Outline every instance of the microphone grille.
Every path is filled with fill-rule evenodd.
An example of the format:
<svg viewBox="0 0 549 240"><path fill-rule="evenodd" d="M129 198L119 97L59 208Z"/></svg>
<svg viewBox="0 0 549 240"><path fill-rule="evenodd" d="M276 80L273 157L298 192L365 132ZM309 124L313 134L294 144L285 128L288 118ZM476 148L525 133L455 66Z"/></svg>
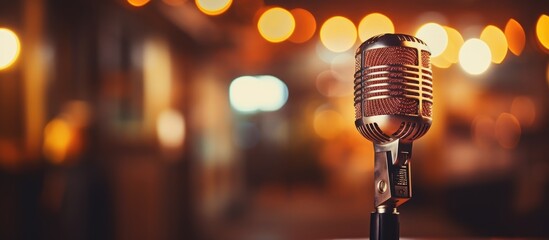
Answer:
<svg viewBox="0 0 549 240"><path fill-rule="evenodd" d="M432 115L432 105L433 99L430 54L424 42L414 37L400 34L386 34L373 37L362 44L357 52L355 66L355 118L359 118L379 115L397 115L422 116L430 119Z"/></svg>

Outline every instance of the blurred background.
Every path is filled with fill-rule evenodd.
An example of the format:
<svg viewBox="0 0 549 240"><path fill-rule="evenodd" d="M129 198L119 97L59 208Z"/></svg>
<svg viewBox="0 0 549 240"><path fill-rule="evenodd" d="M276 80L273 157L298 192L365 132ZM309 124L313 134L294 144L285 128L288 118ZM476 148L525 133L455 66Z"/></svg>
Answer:
<svg viewBox="0 0 549 240"><path fill-rule="evenodd" d="M25 0L0 2L0 239L301 239L368 238L369 215L373 208L373 145L354 128L353 88L354 51L362 41L383 32L412 34L426 41L431 49L435 91L434 120L431 130L414 144L413 167L414 197L401 208L401 236L410 238L549 237L549 140L549 5L548 1L474 0L365 1L245 0Z"/></svg>

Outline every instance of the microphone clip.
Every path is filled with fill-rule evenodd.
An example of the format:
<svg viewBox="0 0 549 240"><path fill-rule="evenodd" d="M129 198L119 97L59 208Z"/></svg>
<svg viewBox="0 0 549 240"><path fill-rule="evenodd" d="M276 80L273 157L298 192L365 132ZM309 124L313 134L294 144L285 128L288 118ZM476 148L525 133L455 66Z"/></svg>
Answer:
<svg viewBox="0 0 549 240"><path fill-rule="evenodd" d="M406 142L399 139L383 144L378 144L374 143L375 157L374 177L375 193L374 203L376 208L381 206L392 207L396 207L404 203L412 197L411 173L410 164L410 160L412 152L412 142Z"/></svg>

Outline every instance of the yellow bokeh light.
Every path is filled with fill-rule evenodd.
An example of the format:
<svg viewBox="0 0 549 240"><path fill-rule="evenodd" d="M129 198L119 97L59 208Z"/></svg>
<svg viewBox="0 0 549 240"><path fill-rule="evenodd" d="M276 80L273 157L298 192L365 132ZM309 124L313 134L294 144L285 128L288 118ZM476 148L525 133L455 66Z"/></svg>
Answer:
<svg viewBox="0 0 549 240"><path fill-rule="evenodd" d="M459 53L459 62L462 68L468 73L473 75L477 75L482 73L486 71L489 67L492 59L490 50L487 44L483 41L479 39L473 38L466 41L462 46Z"/></svg>
<svg viewBox="0 0 549 240"><path fill-rule="evenodd" d="M464 42L463 38L460 33L456 29L449 27L445 26L444 29L446 30L448 37L448 44L445 50L441 55L444 59L451 63L457 63L458 61L459 51Z"/></svg>
<svg viewBox="0 0 549 240"><path fill-rule="evenodd" d="M135 7L141 7L147 4L150 0L127 0L127 2L131 5Z"/></svg>
<svg viewBox="0 0 549 240"><path fill-rule="evenodd" d="M525 34L524 30L520 24L515 20L511 18L507 23L505 27L504 31L509 47L509 49L514 55L519 56L522 52L524 48L525 44Z"/></svg>
<svg viewBox="0 0 549 240"><path fill-rule="evenodd" d="M281 42L289 38L292 34L294 30L296 25L295 20L293 16L290 12L285 9L278 7L274 7L264 12L260 17L258 23L258 29L262 37L266 39L267 41L276 43Z"/></svg>
<svg viewBox="0 0 549 240"><path fill-rule="evenodd" d="M19 55L21 46L18 38L16 34L12 31L8 29L4 28L0 28L0 70L7 68L15 62Z"/></svg>
<svg viewBox="0 0 549 240"><path fill-rule="evenodd" d="M73 136L71 127L68 122L60 118L56 118L49 122L46 126L44 130L44 141L43 150L45 157L54 163L62 163L66 159Z"/></svg>
<svg viewBox="0 0 549 240"><path fill-rule="evenodd" d="M536 33L538 40L540 43L545 49L545 50L549 50L549 16L544 14L539 17L539 18L536 25Z"/></svg>
<svg viewBox="0 0 549 240"><path fill-rule="evenodd" d="M290 11L294 17L295 21L295 29L292 34L288 40L295 43L302 43L308 41L314 34L316 30L316 21L313 15L309 11L299 8L297 8Z"/></svg>
<svg viewBox="0 0 549 240"><path fill-rule="evenodd" d="M157 135L160 142L162 146L169 148L174 148L181 147L183 143L185 135L185 122L183 117L180 112L172 109L168 109L160 113L157 120Z"/></svg>
<svg viewBox="0 0 549 240"><path fill-rule="evenodd" d="M459 50L462 45L464 41L460 33L455 29L450 27L444 26L444 30L445 30L448 37L448 42L446 47L444 51L439 55L435 57L432 57L431 62L434 66L441 68L446 68L450 67L453 63L457 63L458 61Z"/></svg>
<svg viewBox="0 0 549 240"><path fill-rule="evenodd" d="M391 20L386 16L380 13L373 13L364 17L360 22L358 26L358 34L361 41L365 41L373 36L385 33L394 33L394 26Z"/></svg>
<svg viewBox="0 0 549 240"><path fill-rule="evenodd" d="M416 33L415 36L420 39L424 41L428 46L431 52L431 57L436 57L443 53L446 48L448 44L448 37L447 33L444 28L440 25L436 23L428 23L421 26Z"/></svg>
<svg viewBox="0 0 549 240"><path fill-rule="evenodd" d="M232 3L232 0L195 0L195 3L199 10L204 13L208 15L219 15L223 13L229 9Z"/></svg>
<svg viewBox="0 0 549 240"><path fill-rule="evenodd" d="M489 47L491 51L492 57L492 62L499 64L503 61L507 53L508 45L504 32L495 26L491 25L486 26L480 35L480 39L484 41Z"/></svg>
<svg viewBox="0 0 549 240"><path fill-rule="evenodd" d="M336 16L327 20L322 26L320 32L320 39L322 43L325 47L331 51L336 52L343 52L348 50L355 44L357 37L357 30L355 26L352 21L344 17L340 16Z"/></svg>

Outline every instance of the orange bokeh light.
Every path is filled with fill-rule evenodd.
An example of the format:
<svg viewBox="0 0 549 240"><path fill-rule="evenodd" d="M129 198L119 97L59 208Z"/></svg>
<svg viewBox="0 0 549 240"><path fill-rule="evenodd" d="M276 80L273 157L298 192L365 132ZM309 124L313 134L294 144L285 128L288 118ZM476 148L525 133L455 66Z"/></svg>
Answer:
<svg viewBox="0 0 549 240"><path fill-rule="evenodd" d="M522 127L529 127L533 125L535 121L536 117L536 108L535 104L531 98L523 96L514 98L510 109L510 113L516 116Z"/></svg>
<svg viewBox="0 0 549 240"><path fill-rule="evenodd" d="M515 20L511 18L507 23L504 30L505 35L507 39L509 49L514 55L519 56L522 52L524 48L525 44L525 33L523 27Z"/></svg>
<svg viewBox="0 0 549 240"><path fill-rule="evenodd" d="M147 4L150 0L127 0L127 2L131 5L135 7L141 7Z"/></svg>
<svg viewBox="0 0 549 240"><path fill-rule="evenodd" d="M511 149L515 148L518 143L520 139L521 131L521 127L518 119L513 115L509 113L501 113L498 117L495 124L495 130L494 134L500 146L507 149Z"/></svg>
<svg viewBox="0 0 549 240"><path fill-rule="evenodd" d="M316 30L316 21L313 15L309 11L299 8L291 9L290 13L294 16L295 22L295 29L292 34L288 40L295 43L302 43L307 41L312 38Z"/></svg>

